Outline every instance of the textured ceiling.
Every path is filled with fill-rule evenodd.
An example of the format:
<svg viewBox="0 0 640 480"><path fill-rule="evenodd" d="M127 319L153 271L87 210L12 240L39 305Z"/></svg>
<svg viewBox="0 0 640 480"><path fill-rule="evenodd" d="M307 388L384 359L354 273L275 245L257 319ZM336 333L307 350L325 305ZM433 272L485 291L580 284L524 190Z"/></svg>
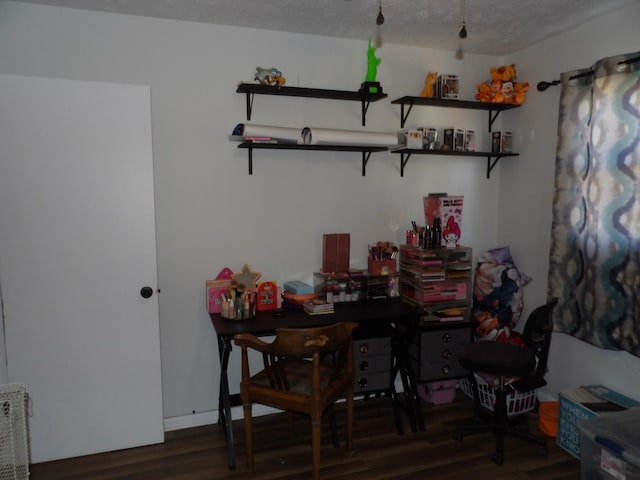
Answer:
<svg viewBox="0 0 640 480"><path fill-rule="evenodd" d="M380 0L15 0L24 2L206 23L231 25L281 31L378 41L456 51L462 46L464 52L502 56L519 50L638 0L466 0L466 22L468 37L461 41L458 36L463 0L381 0L385 21L381 27L377 27L376 22Z"/></svg>

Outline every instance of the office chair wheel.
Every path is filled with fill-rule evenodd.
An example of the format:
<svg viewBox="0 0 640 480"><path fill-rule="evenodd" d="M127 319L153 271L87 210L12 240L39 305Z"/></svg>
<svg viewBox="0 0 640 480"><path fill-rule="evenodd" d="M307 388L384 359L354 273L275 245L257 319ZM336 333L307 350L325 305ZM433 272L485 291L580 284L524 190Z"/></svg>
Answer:
<svg viewBox="0 0 640 480"><path fill-rule="evenodd" d="M491 456L492 461L501 466L503 464L504 456L504 455L505 454L496 452Z"/></svg>

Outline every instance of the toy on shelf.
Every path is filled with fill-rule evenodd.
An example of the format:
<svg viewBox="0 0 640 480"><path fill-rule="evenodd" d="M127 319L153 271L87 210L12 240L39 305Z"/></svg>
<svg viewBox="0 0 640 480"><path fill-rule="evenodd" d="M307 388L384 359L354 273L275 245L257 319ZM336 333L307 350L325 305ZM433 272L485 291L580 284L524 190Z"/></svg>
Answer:
<svg viewBox="0 0 640 480"><path fill-rule="evenodd" d="M420 94L421 97L429 98L433 98L435 95L435 91L434 89L438 74L437 72L428 72L425 78L425 83L423 88Z"/></svg>
<svg viewBox="0 0 640 480"><path fill-rule="evenodd" d="M529 85L529 82L516 82L516 68L515 64L511 64L498 67L492 66L490 69L490 75L491 79L476 85L477 92L475 95L476 100L483 102L502 103L520 105L524 102Z"/></svg>
<svg viewBox="0 0 640 480"><path fill-rule="evenodd" d="M268 68L256 67L255 80L262 84L266 85L275 86L281 86L286 83L286 79L282 76L282 72L275 68Z"/></svg>

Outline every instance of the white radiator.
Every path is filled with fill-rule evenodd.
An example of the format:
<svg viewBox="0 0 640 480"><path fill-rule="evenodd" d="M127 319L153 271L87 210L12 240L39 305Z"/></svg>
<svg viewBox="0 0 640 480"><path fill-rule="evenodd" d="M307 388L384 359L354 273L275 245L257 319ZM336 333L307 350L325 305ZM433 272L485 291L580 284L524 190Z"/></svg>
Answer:
<svg viewBox="0 0 640 480"><path fill-rule="evenodd" d="M28 395L24 385L19 383L0 385L0 480L23 480L29 478L29 443L27 425L27 409Z"/></svg>

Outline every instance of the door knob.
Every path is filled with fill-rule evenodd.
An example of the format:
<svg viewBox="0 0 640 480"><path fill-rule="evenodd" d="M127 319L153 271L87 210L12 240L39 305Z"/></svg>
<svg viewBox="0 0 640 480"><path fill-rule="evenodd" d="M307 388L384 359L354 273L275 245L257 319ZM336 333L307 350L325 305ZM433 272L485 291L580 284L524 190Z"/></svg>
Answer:
<svg viewBox="0 0 640 480"><path fill-rule="evenodd" d="M153 289L147 285L140 290L140 294L143 298L147 299L151 297L153 294Z"/></svg>

